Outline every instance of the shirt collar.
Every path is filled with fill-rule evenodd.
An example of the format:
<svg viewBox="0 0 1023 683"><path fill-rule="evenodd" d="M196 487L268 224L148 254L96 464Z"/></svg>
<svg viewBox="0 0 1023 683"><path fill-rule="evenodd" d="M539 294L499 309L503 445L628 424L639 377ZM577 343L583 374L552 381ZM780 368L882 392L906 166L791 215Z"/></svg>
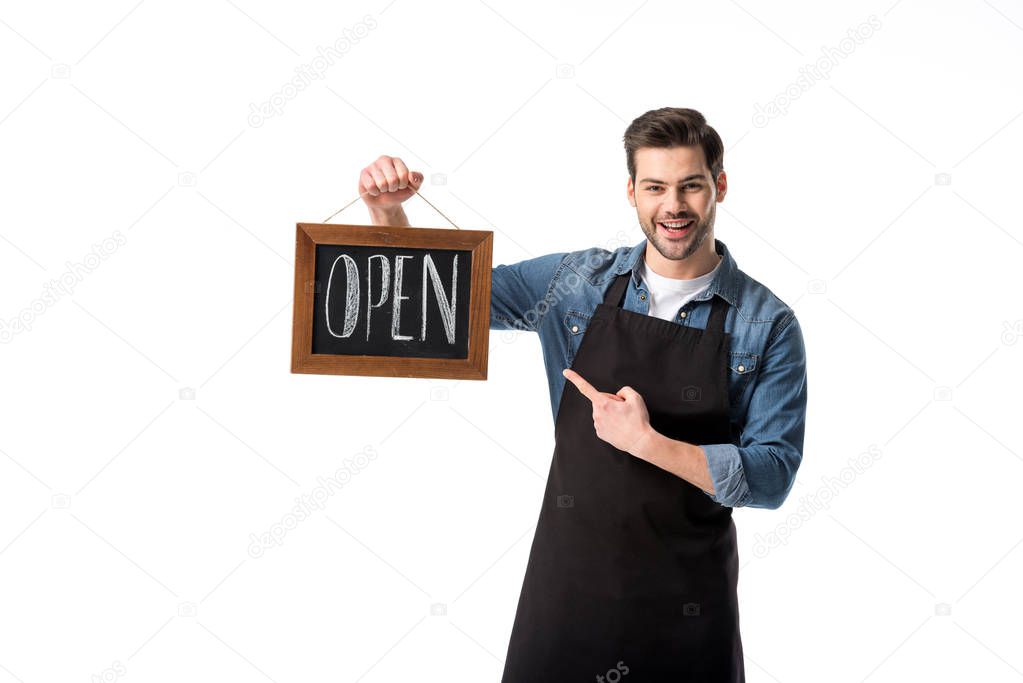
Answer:
<svg viewBox="0 0 1023 683"><path fill-rule="evenodd" d="M739 306L738 295L739 291L738 274L738 268L727 247L722 241L715 238L715 250L722 258L720 265L714 277L706 288L695 300L708 300L715 294L722 296L728 303L735 307ZM641 280L639 274L639 267L642 262L648 240L644 238L641 242L629 249L617 270L618 275L631 271L631 278L634 286L641 287Z"/></svg>

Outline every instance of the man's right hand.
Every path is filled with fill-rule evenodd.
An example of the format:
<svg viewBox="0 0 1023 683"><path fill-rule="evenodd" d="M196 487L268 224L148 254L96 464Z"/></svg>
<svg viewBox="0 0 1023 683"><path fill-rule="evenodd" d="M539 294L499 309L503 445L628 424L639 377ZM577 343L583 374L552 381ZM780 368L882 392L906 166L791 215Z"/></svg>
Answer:
<svg viewBox="0 0 1023 683"><path fill-rule="evenodd" d="M361 171L358 191L373 215L393 214L400 210L401 204L412 196L421 185L424 179L423 173L411 172L400 158L383 155Z"/></svg>

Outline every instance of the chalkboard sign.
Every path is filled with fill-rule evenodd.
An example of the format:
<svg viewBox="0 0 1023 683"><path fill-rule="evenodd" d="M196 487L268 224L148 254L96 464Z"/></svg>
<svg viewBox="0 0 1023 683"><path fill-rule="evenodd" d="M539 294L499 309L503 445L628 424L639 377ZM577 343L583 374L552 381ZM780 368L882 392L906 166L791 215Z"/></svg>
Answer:
<svg viewBox="0 0 1023 683"><path fill-rule="evenodd" d="M302 223L297 226L292 372L303 373L477 379L486 379L488 347L492 232L486 231Z"/></svg>

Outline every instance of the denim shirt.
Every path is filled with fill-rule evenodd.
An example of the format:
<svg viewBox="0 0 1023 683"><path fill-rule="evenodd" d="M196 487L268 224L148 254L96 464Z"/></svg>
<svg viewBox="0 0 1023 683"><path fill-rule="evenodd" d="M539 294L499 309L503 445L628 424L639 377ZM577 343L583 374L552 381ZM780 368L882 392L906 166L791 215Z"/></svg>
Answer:
<svg viewBox="0 0 1023 683"><path fill-rule="evenodd" d="M739 269L724 243L715 239L716 252L722 256L720 267L707 288L680 308L674 323L702 329L707 325L713 295L721 296L728 304L724 330L731 335L728 377L732 443L700 444L706 455L715 493L704 493L723 506L778 509L790 492L802 457L807 390L805 351L801 329L792 309L763 285ZM546 255L492 268L490 329L538 332L549 385L552 414L555 421L566 380L561 371L570 366L593 313L617 275L632 271L622 308L648 315L648 292L637 271L646 250L647 239L632 247L624 246L611 251L598 247Z"/></svg>

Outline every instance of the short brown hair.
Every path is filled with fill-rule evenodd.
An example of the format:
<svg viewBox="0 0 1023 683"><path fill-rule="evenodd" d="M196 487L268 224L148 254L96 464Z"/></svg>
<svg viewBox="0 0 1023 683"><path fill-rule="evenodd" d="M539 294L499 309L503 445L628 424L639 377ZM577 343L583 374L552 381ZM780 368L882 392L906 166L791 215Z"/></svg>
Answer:
<svg viewBox="0 0 1023 683"><path fill-rule="evenodd" d="M646 112L632 122L627 129L623 139L626 151L628 172L634 184L636 180L635 151L642 147L671 148L669 147L701 145L714 182L723 168L723 158L724 150L722 140L714 128L707 124L705 117L697 110L685 108L665 107Z"/></svg>

